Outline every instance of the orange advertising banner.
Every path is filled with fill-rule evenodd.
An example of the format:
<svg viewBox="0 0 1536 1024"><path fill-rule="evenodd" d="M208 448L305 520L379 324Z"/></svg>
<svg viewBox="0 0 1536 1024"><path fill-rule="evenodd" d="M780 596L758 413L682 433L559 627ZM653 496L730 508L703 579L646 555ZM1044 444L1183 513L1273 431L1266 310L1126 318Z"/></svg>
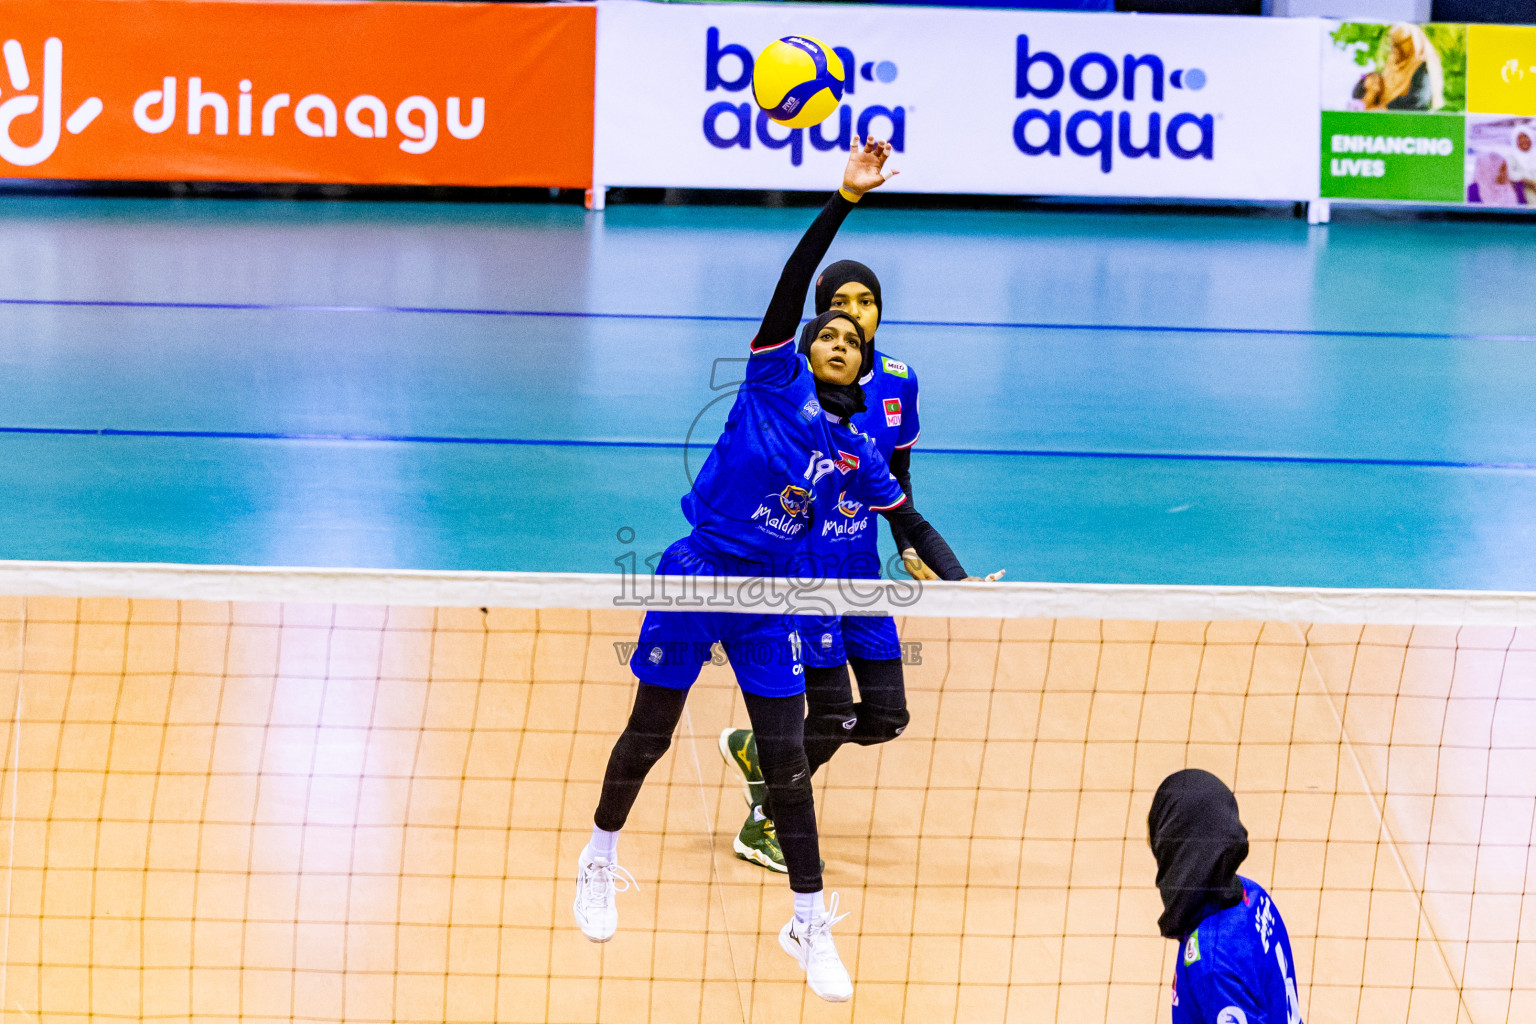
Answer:
<svg viewBox="0 0 1536 1024"><path fill-rule="evenodd" d="M241 0L0 0L0 177L126 180L192 180L501 186L589 187L591 180L596 11L594 6L376 2L245 2Z"/></svg>

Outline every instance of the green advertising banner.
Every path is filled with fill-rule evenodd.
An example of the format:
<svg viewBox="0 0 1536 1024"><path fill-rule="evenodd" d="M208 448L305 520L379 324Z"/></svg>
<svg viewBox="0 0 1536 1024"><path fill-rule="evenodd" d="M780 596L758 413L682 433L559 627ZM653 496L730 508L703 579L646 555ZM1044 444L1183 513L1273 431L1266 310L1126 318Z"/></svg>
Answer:
<svg viewBox="0 0 1536 1024"><path fill-rule="evenodd" d="M1443 114L1322 111L1321 193L1324 198L1348 198L1434 202L1460 202L1464 200L1464 116L1457 114Z"/></svg>
<svg viewBox="0 0 1536 1024"><path fill-rule="evenodd" d="M1428 24L1343 22L1325 35L1322 59L1321 196L1325 198L1458 203L1466 201L1467 26L1458 24Z"/></svg>

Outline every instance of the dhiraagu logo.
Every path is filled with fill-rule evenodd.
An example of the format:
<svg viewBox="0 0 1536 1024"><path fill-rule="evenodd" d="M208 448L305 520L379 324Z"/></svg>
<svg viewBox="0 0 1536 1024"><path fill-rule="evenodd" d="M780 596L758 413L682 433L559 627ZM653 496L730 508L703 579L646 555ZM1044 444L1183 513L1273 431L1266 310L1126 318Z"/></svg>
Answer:
<svg viewBox="0 0 1536 1024"><path fill-rule="evenodd" d="M1016 117L1012 130L1015 147L1027 157L1062 157L1063 151L1096 161L1101 174L1111 174L1118 153L1121 159L1161 159L1166 155L1178 160L1215 159L1216 119L1212 113L1178 108L1194 105L1209 79L1199 67L1169 68L1157 54L1124 54L1121 60L1097 51L1084 52L1069 61L1047 49L1032 49L1030 37L1020 33L1016 41L1015 98L1033 102ZM1075 110L1068 115L1051 101L1059 98L1104 105ZM1116 107L1140 101L1168 106L1143 112Z"/></svg>
<svg viewBox="0 0 1536 1024"><path fill-rule="evenodd" d="M847 150L855 133L862 138L872 134L888 140L896 152L905 152L906 108L886 102L868 104L855 111L854 103L844 102L829 119L808 129L788 129L770 120L752 101L749 93L742 102L734 98L715 98L713 94L747 92L751 87L754 56L746 46L735 42L722 43L719 27L711 27L706 31L704 51L705 98L713 99L703 113L702 130L705 138L714 148L750 150L755 144L770 150L787 150L791 165L801 166L808 143L816 151ZM844 96L853 101L859 91L881 90L899 78L899 67L889 59L859 60L849 47L834 47L848 75Z"/></svg>
<svg viewBox="0 0 1536 1024"><path fill-rule="evenodd" d="M63 44L59 38L49 38L43 44L40 63L41 79L39 84L33 73L38 67L35 52L30 63L21 43L15 39L6 40L2 46L8 89L0 89L0 96L8 91L14 94L0 102L0 157L13 166L30 167L44 163L56 150L65 129L71 134L80 134L101 114L104 104L99 97L86 98L65 120L63 113ZM17 134L36 139L26 145L16 141ZM40 113L40 126L30 119Z"/></svg>
<svg viewBox="0 0 1536 1024"><path fill-rule="evenodd" d="M443 119L435 100L419 95L405 97L393 110L393 127L387 106L378 97L364 93L343 104L320 92L304 95L295 101L291 92L278 92L255 100L251 79L241 79L233 103L218 91L203 88L203 78L194 75L186 79L183 119L178 119L177 77L165 76L157 88L141 93L131 105L132 121L144 134L161 135L183 120L187 136L201 135L208 124L214 136L251 136L258 126L263 137L278 134L278 113L289 112L297 132L311 138L335 138L341 125L354 137L383 139L398 131L400 150L417 156L429 152L438 144L440 123L454 139L469 140L480 136L485 124L485 98L473 97L464 105L459 97L447 97ZM64 46L56 36L43 42L40 61L15 38L3 42L5 77L0 87L0 158L14 166L31 167L43 163L56 152L64 132L78 136L105 111L101 97L87 97L65 117L63 104Z"/></svg>

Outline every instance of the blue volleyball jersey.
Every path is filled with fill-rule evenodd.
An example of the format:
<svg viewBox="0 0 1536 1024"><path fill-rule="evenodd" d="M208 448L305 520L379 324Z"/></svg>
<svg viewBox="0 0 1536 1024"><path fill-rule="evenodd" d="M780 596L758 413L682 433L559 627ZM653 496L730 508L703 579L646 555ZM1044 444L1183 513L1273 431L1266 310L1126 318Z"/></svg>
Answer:
<svg viewBox="0 0 1536 1024"><path fill-rule="evenodd" d="M1286 927L1272 899L1256 882L1240 877L1244 890L1243 902L1206 917L1180 944L1174 982L1172 1024L1302 1024L1294 961Z"/></svg>
<svg viewBox="0 0 1536 1024"><path fill-rule="evenodd" d="M837 501L828 512L817 516L813 524L811 552L823 573L832 578L874 578L879 576L878 555L873 537L879 513L900 506L906 497L874 440L844 425L837 425L833 431L839 472Z"/></svg>
<svg viewBox="0 0 1536 1024"><path fill-rule="evenodd" d="M744 564L743 571L781 573L807 551L817 517L837 515L836 507L847 500L878 509L898 505L904 496L877 451L863 449L856 441L859 436L826 416L817 400L813 375L790 339L776 347L751 353L744 378L721 434L681 503L694 535L715 550Z"/></svg>
<svg viewBox="0 0 1536 1024"><path fill-rule="evenodd" d="M914 371L906 364L875 351L875 371L862 381L867 409L851 418L852 427L867 439L885 467L896 449L912 447L921 432L918 415L918 382ZM878 578L882 572L878 549L878 510L840 494L835 515L820 517L810 543L819 563L831 567L832 574L844 578Z"/></svg>

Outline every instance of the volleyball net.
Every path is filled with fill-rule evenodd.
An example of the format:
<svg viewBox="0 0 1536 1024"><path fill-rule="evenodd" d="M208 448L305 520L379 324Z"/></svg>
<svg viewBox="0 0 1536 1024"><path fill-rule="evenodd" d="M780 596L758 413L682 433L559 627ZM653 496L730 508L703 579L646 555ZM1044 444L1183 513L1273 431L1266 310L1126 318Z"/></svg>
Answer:
<svg viewBox="0 0 1536 1024"><path fill-rule="evenodd" d="M297 571L5 563L1 572L0 705L9 710L0 777L0 1015L14 1020L695 1021L1147 1022L1167 1019L1175 946L1161 937L1145 817L1157 783L1183 766L1210 769L1235 789L1253 850L1242 870L1272 891L1294 942L1304 1019L1315 1024L1509 1024L1536 1019L1536 900L1529 900L1536 796L1536 596L1174 588L939 585L908 593L898 612L913 723L895 743L843 749L815 780L826 882L850 913L835 934L856 986L852 1004L821 1004L775 939L789 908L785 879L734 858L730 842L745 815L739 778L715 749L722 728L747 724L728 665L706 665L671 750L653 772L626 827L621 856L639 887L620 896L620 933L606 946L587 943L570 918L576 856L588 837L606 758L629 710L634 682L627 668L641 612L617 577Z"/></svg>

